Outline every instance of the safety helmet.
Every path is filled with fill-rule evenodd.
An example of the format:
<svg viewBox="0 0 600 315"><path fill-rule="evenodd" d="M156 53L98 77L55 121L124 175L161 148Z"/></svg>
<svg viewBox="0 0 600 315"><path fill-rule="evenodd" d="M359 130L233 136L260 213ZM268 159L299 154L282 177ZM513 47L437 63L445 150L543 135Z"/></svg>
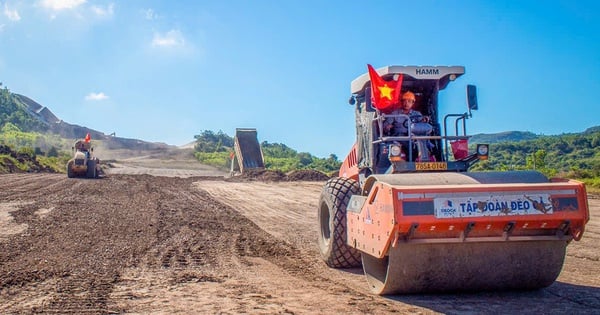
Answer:
<svg viewBox="0 0 600 315"><path fill-rule="evenodd" d="M402 96L402 100L408 99L411 100L415 101L416 99L415 94L409 91L405 92Z"/></svg>

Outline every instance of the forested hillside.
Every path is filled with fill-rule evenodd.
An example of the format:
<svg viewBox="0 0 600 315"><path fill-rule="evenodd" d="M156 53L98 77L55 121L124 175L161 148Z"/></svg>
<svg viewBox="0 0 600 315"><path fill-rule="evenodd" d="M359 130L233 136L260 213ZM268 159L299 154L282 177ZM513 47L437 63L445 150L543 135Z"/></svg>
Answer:
<svg viewBox="0 0 600 315"><path fill-rule="evenodd" d="M526 140L532 140L536 139L541 136L535 134L531 132L513 131L509 131L505 132L490 134L477 134L473 135L470 141L473 143L486 143L490 144L502 142L514 142Z"/></svg>
<svg viewBox="0 0 600 315"><path fill-rule="evenodd" d="M270 143L264 140L261 144L264 157L265 167L272 170L279 170L285 172L302 169L310 169L328 173L334 172L339 169L341 164L336 155L332 154L327 158L318 158L307 152L298 152L282 143ZM219 167L223 169L229 169L231 160L230 155L233 151L234 138L221 131L215 132L208 130L204 130L200 134L195 136L196 142L195 146L196 156L203 163Z"/></svg>
<svg viewBox="0 0 600 315"><path fill-rule="evenodd" d="M535 140L513 141L494 143L490 144L490 157L488 161L478 163L473 170L505 170L536 169L551 177L559 176L584 180L591 187L600 188L600 127L592 127L581 133L566 134L554 136L538 136Z"/></svg>
<svg viewBox="0 0 600 315"><path fill-rule="evenodd" d="M6 123L10 123L21 130L30 131L46 131L48 128L43 122L35 118L27 112L27 106L21 102L19 98L12 94L7 87L3 87L1 82L0 85L0 127L4 126Z"/></svg>
<svg viewBox="0 0 600 315"><path fill-rule="evenodd" d="M0 173L11 172L18 170L22 171L43 170L43 169L57 171L61 170L69 156L62 150L68 146L67 142L59 136L48 132L49 126L29 113L25 104L0 83Z"/></svg>
<svg viewBox="0 0 600 315"><path fill-rule="evenodd" d="M501 169L524 168L523 167L545 169L551 169L557 172L582 171L590 174L594 176L600 176L600 130L598 131L587 131L583 133L573 134L567 134L556 136L541 136L534 140L514 141L494 143L490 145L490 160L485 164L485 168Z"/></svg>

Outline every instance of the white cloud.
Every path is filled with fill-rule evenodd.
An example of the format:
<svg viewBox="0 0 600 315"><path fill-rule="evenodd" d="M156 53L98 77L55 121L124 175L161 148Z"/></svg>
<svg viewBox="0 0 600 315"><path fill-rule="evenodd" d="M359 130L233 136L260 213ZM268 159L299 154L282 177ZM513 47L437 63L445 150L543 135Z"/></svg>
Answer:
<svg viewBox="0 0 600 315"><path fill-rule="evenodd" d="M21 18L17 10L10 10L8 7L8 3L5 3L4 8L4 13L10 21L17 21L21 20Z"/></svg>
<svg viewBox="0 0 600 315"><path fill-rule="evenodd" d="M183 46L185 44L185 40L183 36L179 30L171 30L164 34L155 33L152 42L152 46L165 47Z"/></svg>
<svg viewBox="0 0 600 315"><path fill-rule="evenodd" d="M59 11L69 9L73 9L78 7L86 2L86 0L41 0L40 2L41 6L55 11Z"/></svg>
<svg viewBox="0 0 600 315"><path fill-rule="evenodd" d="M148 9L144 11L145 17L148 20L154 20L158 18L158 14L152 9Z"/></svg>
<svg viewBox="0 0 600 315"><path fill-rule="evenodd" d="M102 92L98 93L93 92L85 96L85 100L92 101L99 101L108 99L109 97Z"/></svg>
<svg viewBox="0 0 600 315"><path fill-rule="evenodd" d="M98 16L103 17L112 16L114 13L114 3L112 3L105 7L97 6L92 6L92 11Z"/></svg>

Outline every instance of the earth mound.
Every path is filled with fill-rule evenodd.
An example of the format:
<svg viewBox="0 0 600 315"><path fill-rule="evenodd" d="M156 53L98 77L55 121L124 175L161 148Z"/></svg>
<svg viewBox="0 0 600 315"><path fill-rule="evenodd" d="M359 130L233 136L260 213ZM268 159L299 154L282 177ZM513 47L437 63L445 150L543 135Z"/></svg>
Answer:
<svg viewBox="0 0 600 315"><path fill-rule="evenodd" d="M0 155L5 155L0 157L0 174L6 173L10 173L43 172L54 173L55 171L50 168L39 163L35 155L31 155L26 153L21 153L13 151L10 147L4 145L0 145Z"/></svg>
<svg viewBox="0 0 600 315"><path fill-rule="evenodd" d="M325 181L331 178L327 175L319 171L313 170L296 170L290 172L286 175L288 180L291 181Z"/></svg>
<svg viewBox="0 0 600 315"><path fill-rule="evenodd" d="M292 171L286 174L280 171L276 170L253 169L249 170L245 170L243 174L229 178L230 181L260 181L269 182L292 181L325 181L329 179L329 176L319 171L313 170L298 170Z"/></svg>
<svg viewBox="0 0 600 315"><path fill-rule="evenodd" d="M245 170L243 174L238 178L245 180L273 181L277 182L278 181L283 181L287 180L286 176L283 172L275 170L253 169Z"/></svg>

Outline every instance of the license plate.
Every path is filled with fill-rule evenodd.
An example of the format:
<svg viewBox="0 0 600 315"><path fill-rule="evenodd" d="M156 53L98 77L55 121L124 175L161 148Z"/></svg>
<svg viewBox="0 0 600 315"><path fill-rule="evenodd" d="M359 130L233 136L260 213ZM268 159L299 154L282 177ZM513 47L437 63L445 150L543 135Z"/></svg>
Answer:
<svg viewBox="0 0 600 315"><path fill-rule="evenodd" d="M443 170L447 170L447 163L443 162L417 162L415 166L416 170L419 171L432 171Z"/></svg>

